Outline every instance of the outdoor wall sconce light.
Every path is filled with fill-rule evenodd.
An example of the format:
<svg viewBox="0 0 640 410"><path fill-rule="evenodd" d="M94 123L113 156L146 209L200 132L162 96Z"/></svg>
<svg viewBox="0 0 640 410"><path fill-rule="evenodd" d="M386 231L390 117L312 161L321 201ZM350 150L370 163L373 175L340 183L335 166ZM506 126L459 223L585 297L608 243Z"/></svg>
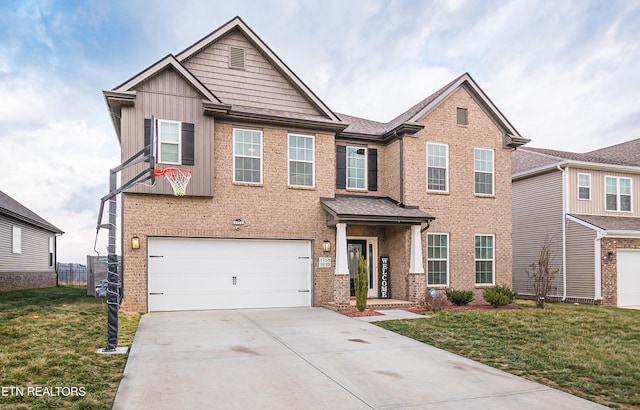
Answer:
<svg viewBox="0 0 640 410"><path fill-rule="evenodd" d="M241 226L245 224L245 223L242 219L238 218L233 221L233 225L234 225L236 230L239 230Z"/></svg>
<svg viewBox="0 0 640 410"><path fill-rule="evenodd" d="M610 250L607 254L607 258L609 261L613 261L614 257L614 253L611 251Z"/></svg>
<svg viewBox="0 0 640 410"><path fill-rule="evenodd" d="M322 248L324 252L330 252L331 250L331 242L327 240L325 240L324 242L323 240Z"/></svg>
<svg viewBox="0 0 640 410"><path fill-rule="evenodd" d="M140 240L138 236L136 235L134 235L131 239L131 248L134 249L139 249L140 247Z"/></svg>

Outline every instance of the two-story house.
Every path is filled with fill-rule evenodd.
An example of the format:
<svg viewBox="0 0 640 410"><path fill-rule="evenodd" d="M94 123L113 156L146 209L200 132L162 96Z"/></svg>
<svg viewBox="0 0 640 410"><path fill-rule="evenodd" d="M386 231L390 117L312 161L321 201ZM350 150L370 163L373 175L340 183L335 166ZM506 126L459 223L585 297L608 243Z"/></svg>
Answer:
<svg viewBox="0 0 640 410"><path fill-rule="evenodd" d="M550 297L558 300L619 306L640 306L640 209L639 205L640 179L640 138L628 142L585 153L576 153L534 148L524 148L513 152L513 288L522 295L532 295L531 284L526 272L532 262L536 262L543 243L548 240L552 253L551 268L558 271Z"/></svg>
<svg viewBox="0 0 640 410"><path fill-rule="evenodd" d="M360 255L368 261L370 298L391 298L413 303L423 299L428 288L481 288L511 282L511 151L529 140L524 140L468 74L464 74L386 124L336 113L317 97L238 16L183 51L169 55L112 90L104 92L125 160L143 148L152 127L157 127L160 167L182 167L194 172L184 197L173 197L168 182L159 177L155 186L137 185L122 195L122 214L124 309L139 311L302 306L349 306L356 261ZM123 172L123 182L144 171L143 163ZM128 246L132 237L141 246Z"/></svg>
<svg viewBox="0 0 640 410"><path fill-rule="evenodd" d="M5 193L0 190L0 291L36 288L53 287L57 286L56 260L57 246L57 236L62 235L62 231Z"/></svg>

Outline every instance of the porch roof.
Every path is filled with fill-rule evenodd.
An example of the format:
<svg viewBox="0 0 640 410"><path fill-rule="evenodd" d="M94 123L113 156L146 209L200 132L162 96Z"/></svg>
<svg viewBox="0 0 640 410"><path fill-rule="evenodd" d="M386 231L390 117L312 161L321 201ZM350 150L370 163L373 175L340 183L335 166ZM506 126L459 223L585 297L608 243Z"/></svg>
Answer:
<svg viewBox="0 0 640 410"><path fill-rule="evenodd" d="M625 231L632 232L640 232L640 218L628 216L623 217L611 216L592 215L570 214L568 215L581 220L588 224L606 231L625 232Z"/></svg>
<svg viewBox="0 0 640 410"><path fill-rule="evenodd" d="M327 225L330 226L340 223L352 223L374 225L415 225L429 222L436 219L415 206L408 206L400 204L396 201L387 197L358 196L354 195L337 195L333 198L320 198L323 209L328 213Z"/></svg>

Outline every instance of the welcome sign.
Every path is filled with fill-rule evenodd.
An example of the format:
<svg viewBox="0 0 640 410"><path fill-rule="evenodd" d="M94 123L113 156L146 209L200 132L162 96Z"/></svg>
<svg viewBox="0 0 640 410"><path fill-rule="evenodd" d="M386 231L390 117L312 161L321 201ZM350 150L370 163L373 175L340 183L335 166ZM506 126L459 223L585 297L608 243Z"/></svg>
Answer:
<svg viewBox="0 0 640 410"><path fill-rule="evenodd" d="M385 299L389 298L389 280L390 260L391 259L387 256L380 258L380 281L379 298Z"/></svg>

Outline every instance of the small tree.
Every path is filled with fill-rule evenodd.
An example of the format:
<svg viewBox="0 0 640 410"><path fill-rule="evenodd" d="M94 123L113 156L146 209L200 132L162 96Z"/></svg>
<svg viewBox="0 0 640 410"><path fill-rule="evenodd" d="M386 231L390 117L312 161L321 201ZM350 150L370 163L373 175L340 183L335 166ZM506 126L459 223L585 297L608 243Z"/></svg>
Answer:
<svg viewBox="0 0 640 410"><path fill-rule="evenodd" d="M364 257L360 256L357 262L357 270L354 284L356 297L356 307L359 311L363 311L366 309L368 289L368 281L367 266Z"/></svg>
<svg viewBox="0 0 640 410"><path fill-rule="evenodd" d="M554 269L550 268L550 262L552 258L552 241L548 235L543 244L538 257L538 261L530 264L528 269L524 269L529 279L535 295L536 295L536 307L542 309L544 308L546 296L551 289L558 273L559 273L559 269Z"/></svg>

